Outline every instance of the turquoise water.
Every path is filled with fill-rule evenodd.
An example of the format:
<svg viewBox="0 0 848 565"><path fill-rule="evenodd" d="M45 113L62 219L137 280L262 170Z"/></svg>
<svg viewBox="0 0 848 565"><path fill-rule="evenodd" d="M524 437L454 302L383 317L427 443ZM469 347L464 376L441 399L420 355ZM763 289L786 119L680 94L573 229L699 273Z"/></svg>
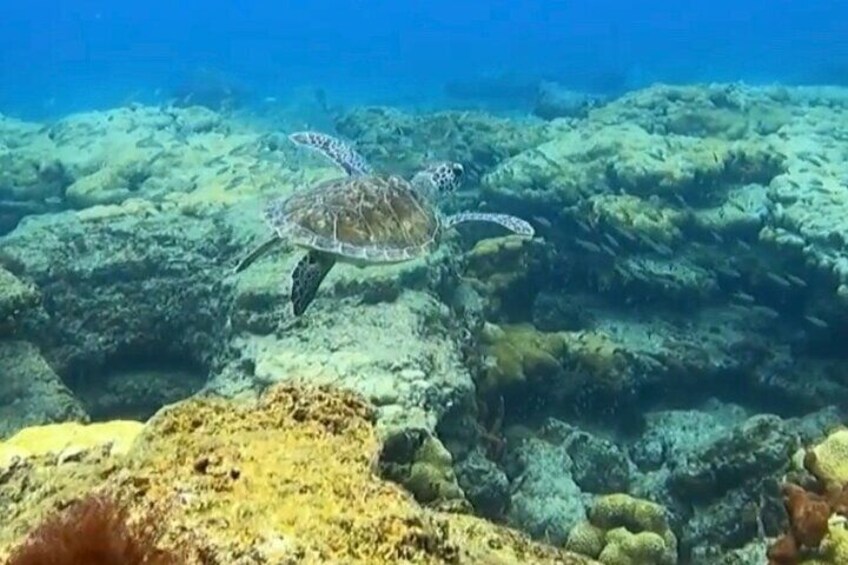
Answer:
<svg viewBox="0 0 848 565"><path fill-rule="evenodd" d="M246 2L115 2L36 0L29 2L5 1L0 25L0 111L23 116L59 115L68 111L112 106L128 100L159 101L201 69L210 69L262 99L287 97L300 86L324 88L340 102L375 101L431 105L443 103L446 82L505 76L518 83L546 78L580 90L622 90L656 82L722 81L848 83L848 4L837 0L717 1L527 1L396 2L388 1Z"/></svg>

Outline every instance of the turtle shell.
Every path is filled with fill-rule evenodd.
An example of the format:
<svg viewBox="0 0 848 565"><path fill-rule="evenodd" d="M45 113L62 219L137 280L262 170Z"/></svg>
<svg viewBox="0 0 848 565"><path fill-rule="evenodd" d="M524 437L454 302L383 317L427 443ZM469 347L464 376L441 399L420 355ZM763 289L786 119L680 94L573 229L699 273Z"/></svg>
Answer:
<svg viewBox="0 0 848 565"><path fill-rule="evenodd" d="M428 253L435 244L441 225L441 219L437 211L429 201L415 191L409 182L397 176L356 176L329 180L286 198L272 201L265 210L266 219L280 237L307 248L328 252L342 258L369 263L388 263L409 260Z"/></svg>

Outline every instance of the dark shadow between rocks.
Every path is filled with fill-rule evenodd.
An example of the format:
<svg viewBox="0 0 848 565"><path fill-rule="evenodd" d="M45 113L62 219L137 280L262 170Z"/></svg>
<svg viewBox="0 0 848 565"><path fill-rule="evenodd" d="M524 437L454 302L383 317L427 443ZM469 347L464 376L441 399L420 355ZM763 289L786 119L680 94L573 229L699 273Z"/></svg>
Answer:
<svg viewBox="0 0 848 565"><path fill-rule="evenodd" d="M151 353L131 355L109 359L100 369L98 373L70 386L82 403L93 421L120 419L146 420L164 406L187 398L199 391L206 381L207 371L186 359L158 356Z"/></svg>

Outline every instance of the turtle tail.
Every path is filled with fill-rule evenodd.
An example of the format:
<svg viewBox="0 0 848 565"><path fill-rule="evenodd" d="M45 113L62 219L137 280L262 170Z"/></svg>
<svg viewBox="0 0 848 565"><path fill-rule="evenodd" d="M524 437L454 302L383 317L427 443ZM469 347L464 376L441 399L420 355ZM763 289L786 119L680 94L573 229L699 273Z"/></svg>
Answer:
<svg viewBox="0 0 848 565"><path fill-rule="evenodd" d="M315 298L318 288L335 263L335 258L329 254L313 250L309 252L300 259L292 273L291 299L294 315L301 316Z"/></svg>

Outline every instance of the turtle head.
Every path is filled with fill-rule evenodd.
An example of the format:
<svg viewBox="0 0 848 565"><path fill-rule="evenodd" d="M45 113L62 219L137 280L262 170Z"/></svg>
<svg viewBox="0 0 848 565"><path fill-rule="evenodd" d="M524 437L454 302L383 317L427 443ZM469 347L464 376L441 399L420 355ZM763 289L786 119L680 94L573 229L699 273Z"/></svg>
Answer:
<svg viewBox="0 0 848 565"><path fill-rule="evenodd" d="M458 188L464 174L464 169L461 164L453 162L444 161L432 163L416 174L411 181L414 187L423 193L430 195L452 192Z"/></svg>

